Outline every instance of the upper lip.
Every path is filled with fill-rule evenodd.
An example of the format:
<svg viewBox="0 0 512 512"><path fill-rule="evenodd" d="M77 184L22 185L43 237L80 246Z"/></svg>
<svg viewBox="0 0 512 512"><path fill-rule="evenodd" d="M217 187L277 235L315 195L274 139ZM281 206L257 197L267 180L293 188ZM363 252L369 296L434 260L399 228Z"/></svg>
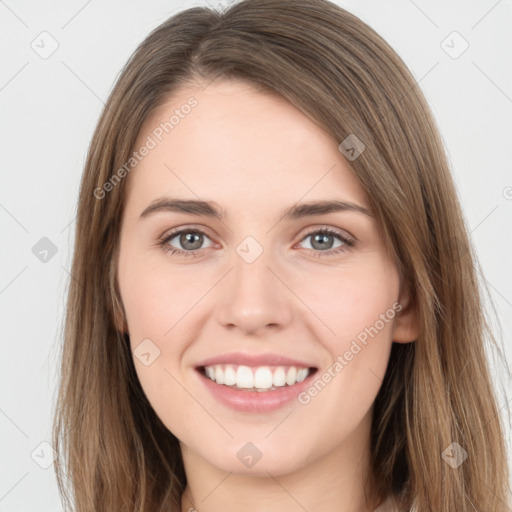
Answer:
<svg viewBox="0 0 512 512"><path fill-rule="evenodd" d="M315 368L315 366L300 360L277 354L248 354L237 352L239 353L229 353L216 356L206 359L196 366L201 367L224 364L241 365L252 367L265 366L295 366L307 368Z"/></svg>

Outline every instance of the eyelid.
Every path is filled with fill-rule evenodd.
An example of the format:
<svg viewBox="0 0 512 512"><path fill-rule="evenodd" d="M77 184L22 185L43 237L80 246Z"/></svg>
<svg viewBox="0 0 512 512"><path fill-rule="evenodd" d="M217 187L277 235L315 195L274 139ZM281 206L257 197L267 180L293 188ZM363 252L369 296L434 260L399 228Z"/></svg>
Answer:
<svg viewBox="0 0 512 512"><path fill-rule="evenodd" d="M357 242L357 238L351 234L347 231L339 228L324 224L319 224L321 225L316 225L308 229L302 236L300 241L302 241L305 237L318 232L327 232L345 239L348 243L354 244Z"/></svg>
<svg viewBox="0 0 512 512"><path fill-rule="evenodd" d="M188 232L195 232L203 234L212 240L215 236L211 230L205 226L201 225L190 225L186 224L175 228L167 229L163 234L158 237L158 242L175 236L185 231Z"/></svg>

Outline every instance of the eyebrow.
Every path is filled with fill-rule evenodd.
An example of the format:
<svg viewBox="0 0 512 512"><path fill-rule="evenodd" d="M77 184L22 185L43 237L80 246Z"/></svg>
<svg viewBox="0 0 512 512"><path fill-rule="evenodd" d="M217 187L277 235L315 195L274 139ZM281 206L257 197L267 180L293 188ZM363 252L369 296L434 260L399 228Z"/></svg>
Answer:
<svg viewBox="0 0 512 512"><path fill-rule="evenodd" d="M225 211L218 206L215 202L210 201L178 199L165 197L154 200L140 215L140 220L158 212L178 212L201 216L216 218L222 221L227 216ZM312 202L296 204L284 210L281 215L281 219L298 219L303 217L328 214L333 212L354 211L372 217L375 215L367 208L352 202L341 200L324 200Z"/></svg>

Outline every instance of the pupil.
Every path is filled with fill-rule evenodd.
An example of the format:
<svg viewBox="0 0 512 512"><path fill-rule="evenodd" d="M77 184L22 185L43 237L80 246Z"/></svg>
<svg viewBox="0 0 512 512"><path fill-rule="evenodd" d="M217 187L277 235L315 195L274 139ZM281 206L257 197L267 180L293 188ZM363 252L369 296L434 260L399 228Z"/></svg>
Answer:
<svg viewBox="0 0 512 512"><path fill-rule="evenodd" d="M197 233L195 234L188 233L186 234L181 236L181 238L180 242L182 246L188 249L197 249L201 247L202 243L202 235L201 235Z"/></svg>
<svg viewBox="0 0 512 512"><path fill-rule="evenodd" d="M332 244L332 239L331 235L325 234L318 234L313 237L313 244L312 244L314 248L319 248L321 249L330 248ZM331 244L327 243L323 243L322 240L325 242L326 237L327 239L331 238ZM319 247L314 247L317 242L319 243Z"/></svg>

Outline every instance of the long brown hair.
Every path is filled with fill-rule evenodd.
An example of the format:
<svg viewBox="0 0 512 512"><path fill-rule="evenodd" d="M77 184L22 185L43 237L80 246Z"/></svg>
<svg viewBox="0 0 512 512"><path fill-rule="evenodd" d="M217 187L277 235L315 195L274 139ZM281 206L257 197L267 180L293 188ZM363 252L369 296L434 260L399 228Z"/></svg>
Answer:
<svg viewBox="0 0 512 512"><path fill-rule="evenodd" d="M205 8L191 8L170 18L150 33L126 64L104 108L90 146L80 190L73 261L65 324L61 381L54 426L54 445L59 454L55 466L62 497L78 512L133 512L178 511L186 480L178 442L158 418L146 398L135 373L128 337L116 323L124 314L116 279L120 224L128 178L119 179L119 171L130 159L139 130L152 111L185 85L210 82L218 77L247 81L260 90L280 94L333 136L340 143L352 134L365 144L365 151L348 162L368 196L400 275L411 291L412 306L419 314L420 336L414 343L393 345L387 372L375 402L371 441L372 471L367 483L369 503L399 495L403 505L420 511L507 511L508 470L503 431L485 352L487 340L497 347L484 316L475 260L439 134L423 95L404 63L383 39L359 19L327 0L244 0L221 13ZM454 441L469 454L457 468L445 461L458 449Z"/></svg>

